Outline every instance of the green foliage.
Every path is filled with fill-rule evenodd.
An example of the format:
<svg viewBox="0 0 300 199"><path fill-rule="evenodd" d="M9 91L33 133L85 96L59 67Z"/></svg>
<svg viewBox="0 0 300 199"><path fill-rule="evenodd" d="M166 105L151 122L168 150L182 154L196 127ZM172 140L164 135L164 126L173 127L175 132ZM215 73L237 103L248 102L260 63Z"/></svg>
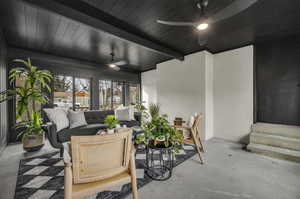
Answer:
<svg viewBox="0 0 300 199"><path fill-rule="evenodd" d="M40 117L40 113L38 112L33 112L31 115L31 120L27 122L18 124L19 125L15 128L24 128L24 130L20 132L19 136L17 137L22 136L22 140L23 139L28 136L33 135L41 135L43 134L43 130L41 124L42 126L42 121Z"/></svg>
<svg viewBox="0 0 300 199"><path fill-rule="evenodd" d="M140 135L138 135L135 141L138 145L139 144L143 143L147 145L151 144L156 140L163 140L164 142L165 147L173 146L175 152L178 152L179 148L181 147L183 138L182 134L177 133L175 127L171 126L166 118L166 116L162 116L156 115L158 116L153 117L151 121L144 124L142 127L144 131L144 134Z"/></svg>
<svg viewBox="0 0 300 199"><path fill-rule="evenodd" d="M107 115L105 119L104 120L105 124L107 124L107 128L110 129L112 129L116 127L116 126L119 122L120 121L116 120L114 115Z"/></svg>
<svg viewBox="0 0 300 199"><path fill-rule="evenodd" d="M14 60L15 63L21 64L21 66L18 66L10 70L9 74L9 78L11 83L16 80L17 77L23 78L25 81L24 87L17 87L13 90L9 90L9 93L17 96L17 106L16 110L17 114L16 115L17 119L21 117L27 111L27 116L29 120L33 118L31 118L29 108L31 102L32 106L32 113L36 112L36 103L38 102L42 104L46 103L48 100L46 96L42 92L42 88L46 89L50 92L51 90L49 84L53 77L51 73L47 70L41 70L36 66L33 65L29 57L27 60L17 59Z"/></svg>
<svg viewBox="0 0 300 199"><path fill-rule="evenodd" d="M160 105L158 104L153 103L149 104L149 111L151 118L159 117L160 109Z"/></svg>
<svg viewBox="0 0 300 199"><path fill-rule="evenodd" d="M136 106L135 107L136 110L139 114L141 118L141 124L143 125L150 116L148 112L147 113L147 109L142 103L138 103L136 104L132 104Z"/></svg>
<svg viewBox="0 0 300 199"><path fill-rule="evenodd" d="M16 119L21 118L26 111L27 115L28 121L19 124L16 128L27 127L18 135L24 137L30 135L37 135L43 133L43 131L41 127L42 123L40 116L40 112L36 112L36 103L45 104L48 100L48 99L41 89L46 89L50 92L51 90L49 84L53 78L52 74L47 70L41 70L36 66L33 65L29 57L27 60L17 59L14 60L15 63L21 64L21 66L17 66L10 70L9 75L10 83L14 82L18 78L24 78L25 82L23 87L17 87L13 90L7 91L12 95L16 95ZM30 114L30 105L32 105L32 110Z"/></svg>

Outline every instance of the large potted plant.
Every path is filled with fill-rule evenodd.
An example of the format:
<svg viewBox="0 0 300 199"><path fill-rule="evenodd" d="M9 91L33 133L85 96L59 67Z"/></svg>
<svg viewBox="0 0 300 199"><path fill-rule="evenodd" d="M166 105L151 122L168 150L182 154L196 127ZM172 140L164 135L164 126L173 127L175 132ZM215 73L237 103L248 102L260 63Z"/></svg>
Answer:
<svg viewBox="0 0 300 199"><path fill-rule="evenodd" d="M18 59L12 60L16 63L21 64L21 66L17 66L10 70L9 74L9 78L11 82L15 82L18 77L24 80L23 86L16 86L15 89L8 91L16 96L16 119L19 121L15 129L22 129L18 136L21 136L24 150L29 151L34 151L38 150L42 148L44 144L44 132L42 128L42 123L40 115L40 110L37 109L37 104L45 104L48 100L47 96L41 90L46 89L50 92L51 90L49 84L53 78L52 74L47 70L42 70L32 64L31 60L29 58L26 60Z"/></svg>
<svg viewBox="0 0 300 199"><path fill-rule="evenodd" d="M160 108L159 105L155 104L150 104L149 108L149 112L152 119L147 121L142 124L142 128L144 132L144 134L138 135L136 138L135 142L138 144L144 143L146 145L153 145L157 147L168 147L172 146L175 152L178 152L181 147L183 139L183 138L182 134L177 133L176 128L169 124L169 123L167 119L167 115L160 115L159 112ZM148 116L145 117L149 117L149 114Z"/></svg>

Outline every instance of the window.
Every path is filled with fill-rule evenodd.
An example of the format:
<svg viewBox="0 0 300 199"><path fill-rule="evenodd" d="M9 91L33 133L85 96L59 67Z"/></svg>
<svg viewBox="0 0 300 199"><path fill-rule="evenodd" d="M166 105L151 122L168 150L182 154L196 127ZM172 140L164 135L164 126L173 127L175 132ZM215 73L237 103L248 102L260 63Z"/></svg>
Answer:
<svg viewBox="0 0 300 199"><path fill-rule="evenodd" d="M85 111L90 109L90 80L88 79L79 78L75 78L75 110L78 110Z"/></svg>
<svg viewBox="0 0 300 199"><path fill-rule="evenodd" d="M124 103L123 96L123 84L124 86L123 82L113 82L113 102L112 100L113 109L117 108L118 107Z"/></svg>
<svg viewBox="0 0 300 199"><path fill-rule="evenodd" d="M112 82L108 80L100 80L99 83L99 104L100 110L109 110L111 109L112 95Z"/></svg>
<svg viewBox="0 0 300 199"><path fill-rule="evenodd" d="M62 76L58 75L60 76L54 76L54 102L53 100L54 107L58 107L70 109L71 108L73 108L73 78L69 76Z"/></svg>
<svg viewBox="0 0 300 199"><path fill-rule="evenodd" d="M129 84L129 104L136 104L140 102L140 88L139 84Z"/></svg>

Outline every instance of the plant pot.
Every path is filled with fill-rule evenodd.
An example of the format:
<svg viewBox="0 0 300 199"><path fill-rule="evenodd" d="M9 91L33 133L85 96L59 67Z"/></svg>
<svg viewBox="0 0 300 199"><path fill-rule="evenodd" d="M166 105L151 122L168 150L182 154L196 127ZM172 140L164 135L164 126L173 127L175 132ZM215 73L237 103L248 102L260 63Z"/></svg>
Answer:
<svg viewBox="0 0 300 199"><path fill-rule="evenodd" d="M107 129L107 133L110 134L114 134L115 129Z"/></svg>
<svg viewBox="0 0 300 199"><path fill-rule="evenodd" d="M160 145L164 145L165 139L161 139L157 138L154 140L154 146Z"/></svg>
<svg viewBox="0 0 300 199"><path fill-rule="evenodd" d="M44 133L40 134L32 135L29 135L23 138L22 143L23 141L23 149L28 152L32 152L40 150L44 145Z"/></svg>

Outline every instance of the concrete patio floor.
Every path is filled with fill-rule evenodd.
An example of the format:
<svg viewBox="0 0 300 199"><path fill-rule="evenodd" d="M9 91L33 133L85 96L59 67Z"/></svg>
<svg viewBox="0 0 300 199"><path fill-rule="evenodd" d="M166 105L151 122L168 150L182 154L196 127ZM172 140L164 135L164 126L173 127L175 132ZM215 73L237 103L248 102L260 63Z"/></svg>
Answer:
<svg viewBox="0 0 300 199"><path fill-rule="evenodd" d="M172 178L167 181L161 182L154 181L139 190L139 198L144 199L151 199L155 198L168 199L251 199L300 199L300 164L271 158L252 153L242 150L243 146L239 144L233 143L218 139L211 139L205 143L206 154L204 154L205 164L200 166L197 155L175 168ZM13 199L14 195L17 173L19 164L19 160L25 157L30 157L56 151L47 142L46 145L40 152L31 154L24 154L20 144L8 146L2 154L0 158L0 184L1 190L0 195L0 199ZM126 198L131 198L131 195Z"/></svg>

